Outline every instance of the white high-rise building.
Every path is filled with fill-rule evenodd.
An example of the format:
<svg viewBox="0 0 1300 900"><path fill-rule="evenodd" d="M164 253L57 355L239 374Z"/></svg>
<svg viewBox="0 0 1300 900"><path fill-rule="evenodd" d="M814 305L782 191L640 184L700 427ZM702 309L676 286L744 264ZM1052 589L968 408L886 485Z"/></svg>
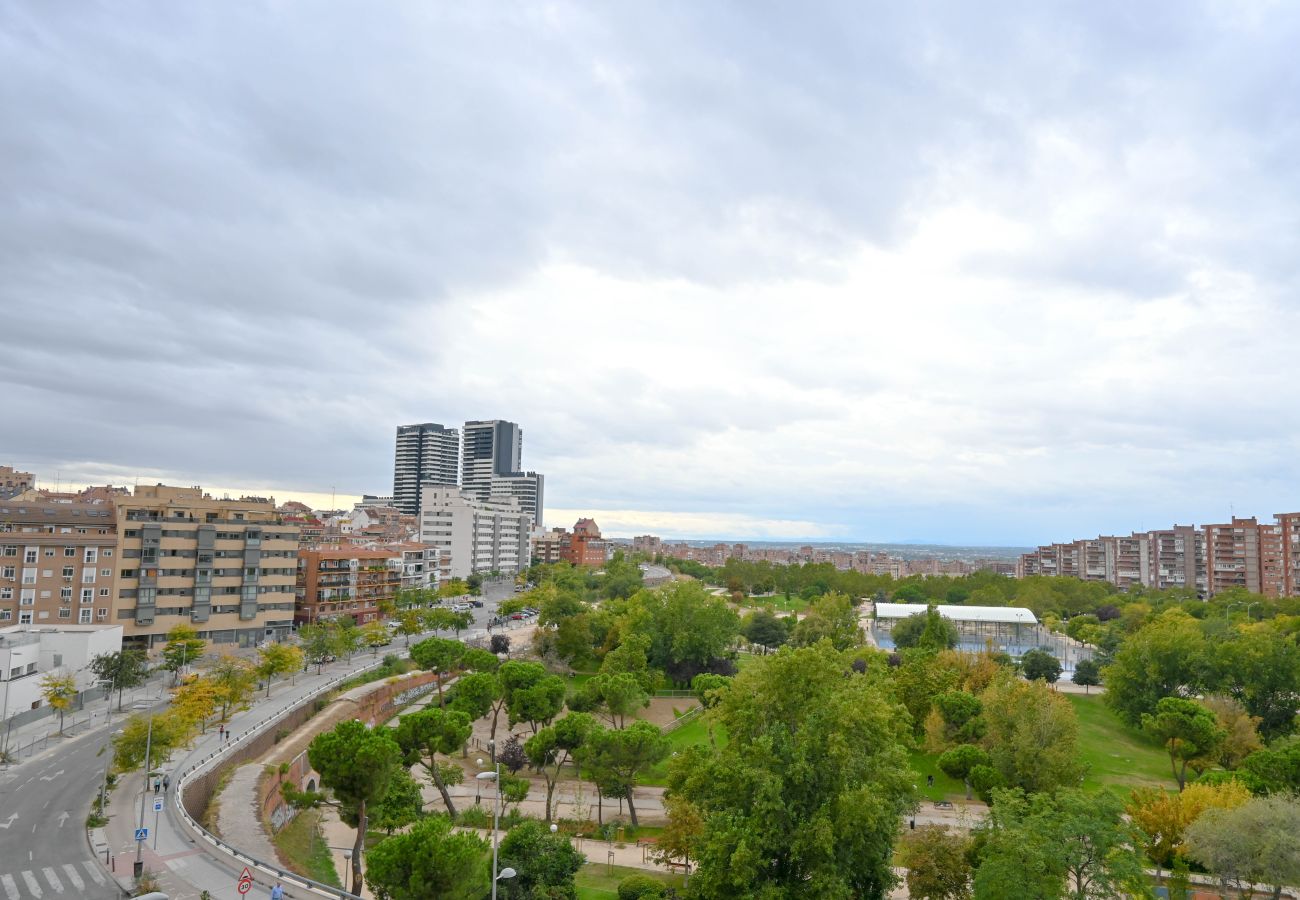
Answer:
<svg viewBox="0 0 1300 900"><path fill-rule="evenodd" d="M443 555L443 571L449 578L465 578L472 574L499 573L512 576L526 570L530 561L529 533L532 519L514 497L478 501L454 486L426 484L421 491L420 542L438 549Z"/></svg>
<svg viewBox="0 0 1300 900"><path fill-rule="evenodd" d="M458 485L458 467L460 447L458 430L433 423L398 426L396 438L393 503L403 514L414 515L419 514L421 486L427 484Z"/></svg>
<svg viewBox="0 0 1300 900"><path fill-rule="evenodd" d="M515 423L503 420L467 421L464 425L461 452L461 487L474 498L485 501L492 495L492 477L521 473L522 429Z"/></svg>
<svg viewBox="0 0 1300 900"><path fill-rule="evenodd" d="M490 485L490 499L513 497L517 500L521 508L531 516L534 527L542 525L544 506L544 476L535 472L518 472L505 475L493 475Z"/></svg>

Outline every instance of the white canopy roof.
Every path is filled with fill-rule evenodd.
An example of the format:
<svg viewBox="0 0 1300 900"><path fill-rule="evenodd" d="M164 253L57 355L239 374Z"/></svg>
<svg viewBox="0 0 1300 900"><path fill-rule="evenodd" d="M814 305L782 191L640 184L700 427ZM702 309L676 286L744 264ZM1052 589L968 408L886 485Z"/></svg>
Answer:
<svg viewBox="0 0 1300 900"><path fill-rule="evenodd" d="M1032 612L1028 608L950 605L937 605L937 611L945 618L956 621L984 622L995 623L1037 625L1038 621ZM925 612L927 608L926 604L912 603L876 603L875 608L877 619L899 619Z"/></svg>

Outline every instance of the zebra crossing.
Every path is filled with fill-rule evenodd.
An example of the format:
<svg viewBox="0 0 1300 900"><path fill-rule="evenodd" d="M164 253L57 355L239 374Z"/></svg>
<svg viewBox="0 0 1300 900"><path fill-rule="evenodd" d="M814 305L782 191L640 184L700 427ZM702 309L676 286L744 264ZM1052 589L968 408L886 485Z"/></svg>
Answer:
<svg viewBox="0 0 1300 900"><path fill-rule="evenodd" d="M103 886L107 884L107 879L95 860L83 860L80 865L80 871L74 863L40 867L36 869L9 873L0 873L0 888L4 895L0 900L24 900L29 897L39 900L48 896L53 897L71 892L72 898L85 896L88 883Z"/></svg>

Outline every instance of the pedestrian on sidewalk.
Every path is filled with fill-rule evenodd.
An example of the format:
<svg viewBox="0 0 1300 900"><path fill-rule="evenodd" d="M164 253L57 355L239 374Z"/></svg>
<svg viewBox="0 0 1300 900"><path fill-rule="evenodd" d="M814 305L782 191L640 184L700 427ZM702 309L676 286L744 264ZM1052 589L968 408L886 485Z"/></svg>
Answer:
<svg viewBox="0 0 1300 900"><path fill-rule="evenodd" d="M154 793L159 795L161 788L161 779L154 777Z"/></svg>
<svg viewBox="0 0 1300 900"><path fill-rule="evenodd" d="M169 775L164 775L163 780L163 788L164 792L168 791L170 787L170 779Z"/></svg>
<svg viewBox="0 0 1300 900"><path fill-rule="evenodd" d="M271 900L283 900L284 896L284 890L281 884L277 883L273 888L270 895Z"/></svg>
<svg viewBox="0 0 1300 900"><path fill-rule="evenodd" d="M224 723L219 724L219 741L224 739L225 728Z"/></svg>

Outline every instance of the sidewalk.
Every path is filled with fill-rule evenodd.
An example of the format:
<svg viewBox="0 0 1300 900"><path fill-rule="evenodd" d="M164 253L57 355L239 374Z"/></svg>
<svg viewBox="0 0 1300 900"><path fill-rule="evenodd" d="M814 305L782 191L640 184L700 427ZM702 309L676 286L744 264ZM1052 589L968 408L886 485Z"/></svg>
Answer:
<svg viewBox="0 0 1300 900"><path fill-rule="evenodd" d="M125 720L134 710L135 704L147 702L151 706L167 696L170 673L164 673L149 679L144 685L124 692L121 713L117 711L118 695L89 702L81 709L69 710L64 717L64 746L68 739L75 738L109 721ZM16 760L8 768L16 768L39 756L51 746L50 738L59 739L59 717L56 713L37 721L7 729L9 750ZM0 732L0 745L4 744L5 732Z"/></svg>

